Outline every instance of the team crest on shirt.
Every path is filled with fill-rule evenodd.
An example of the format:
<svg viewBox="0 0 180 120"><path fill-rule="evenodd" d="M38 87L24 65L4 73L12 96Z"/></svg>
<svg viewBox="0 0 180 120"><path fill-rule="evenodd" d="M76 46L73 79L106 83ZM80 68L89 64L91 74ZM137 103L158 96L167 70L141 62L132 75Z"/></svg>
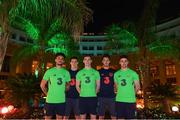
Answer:
<svg viewBox="0 0 180 120"><path fill-rule="evenodd" d="M86 76L85 72L84 74L83 72L82 76Z"/></svg>
<svg viewBox="0 0 180 120"><path fill-rule="evenodd" d="M121 76L122 75L117 76L120 78Z"/></svg>
<svg viewBox="0 0 180 120"><path fill-rule="evenodd" d="M129 78L132 76L129 74L126 76Z"/></svg>
<svg viewBox="0 0 180 120"><path fill-rule="evenodd" d="M110 72L109 75L111 78L113 75L113 73Z"/></svg>
<svg viewBox="0 0 180 120"><path fill-rule="evenodd" d="M56 76L56 74L53 74L53 76Z"/></svg>

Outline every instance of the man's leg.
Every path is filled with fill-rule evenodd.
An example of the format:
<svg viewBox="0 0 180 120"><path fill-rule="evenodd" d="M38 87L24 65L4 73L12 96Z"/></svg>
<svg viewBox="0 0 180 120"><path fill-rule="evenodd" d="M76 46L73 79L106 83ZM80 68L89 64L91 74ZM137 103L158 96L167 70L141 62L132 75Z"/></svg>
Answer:
<svg viewBox="0 0 180 120"><path fill-rule="evenodd" d="M80 115L79 106L79 99L77 97L75 100L74 98L72 104L73 102L72 106L73 104L73 110L75 117L76 120L80 119Z"/></svg>
<svg viewBox="0 0 180 120"><path fill-rule="evenodd" d="M80 118L81 120L85 120L86 118L86 114L80 114Z"/></svg>
<svg viewBox="0 0 180 120"><path fill-rule="evenodd" d="M45 116L45 120L51 120L52 118L52 116Z"/></svg>
<svg viewBox="0 0 180 120"><path fill-rule="evenodd" d="M88 106L87 102L88 104L87 99L86 97L80 97L79 100L79 106L80 114L80 118L81 120L85 120L86 119L86 115L88 112L87 113Z"/></svg>
<svg viewBox="0 0 180 120"><path fill-rule="evenodd" d="M66 101L65 116L64 117L65 120L68 119L69 119L70 114L72 107L72 103L70 98L67 98Z"/></svg>
<svg viewBox="0 0 180 120"><path fill-rule="evenodd" d="M125 114L126 112L125 118L128 119L135 119L135 118L136 104L134 103L126 103L126 110Z"/></svg>
<svg viewBox="0 0 180 120"><path fill-rule="evenodd" d="M55 112L55 105L50 103L45 103L44 113L45 115L45 120L49 120L52 119L52 115L53 117L56 113Z"/></svg>
<svg viewBox="0 0 180 120"><path fill-rule="evenodd" d="M125 119L125 109L124 111L125 107L125 104L121 102L116 102L116 109L117 115L117 119Z"/></svg>
<svg viewBox="0 0 180 120"><path fill-rule="evenodd" d="M100 120L104 119L105 111L105 109L104 98L100 97L98 99L98 110L99 120Z"/></svg>
<svg viewBox="0 0 180 120"><path fill-rule="evenodd" d="M115 98L108 98L107 102L110 114L111 115L111 119L114 120L116 119L116 115L115 102Z"/></svg>
<svg viewBox="0 0 180 120"><path fill-rule="evenodd" d="M65 111L66 103L60 103L56 105L56 119L58 120L62 120L65 115Z"/></svg>
<svg viewBox="0 0 180 120"><path fill-rule="evenodd" d="M90 119L92 120L96 120L96 115L92 114L90 114Z"/></svg>
<svg viewBox="0 0 180 120"><path fill-rule="evenodd" d="M62 115L58 115L57 113L56 118L56 120L63 120L63 116Z"/></svg>
<svg viewBox="0 0 180 120"><path fill-rule="evenodd" d="M89 108L90 118L91 120L95 120L96 118L97 111L96 113L97 109L97 97L89 97L88 103L89 102L90 103Z"/></svg>

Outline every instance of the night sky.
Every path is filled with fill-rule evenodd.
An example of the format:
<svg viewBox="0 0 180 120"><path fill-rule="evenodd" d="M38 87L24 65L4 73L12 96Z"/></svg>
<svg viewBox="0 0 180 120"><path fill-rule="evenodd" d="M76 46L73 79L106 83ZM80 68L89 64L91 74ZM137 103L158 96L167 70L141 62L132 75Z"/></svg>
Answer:
<svg viewBox="0 0 180 120"><path fill-rule="evenodd" d="M85 28L85 32L90 32L99 33L104 32L104 30L105 28L113 23L120 23L120 24L124 21L131 21L135 22L138 21L142 14L144 7L144 0L86 0L88 1L88 5L87 6L91 8L93 11L93 21L90 22ZM180 16L180 0L160 0L160 4L157 13L157 23L159 23L165 20L165 19L175 17Z"/></svg>

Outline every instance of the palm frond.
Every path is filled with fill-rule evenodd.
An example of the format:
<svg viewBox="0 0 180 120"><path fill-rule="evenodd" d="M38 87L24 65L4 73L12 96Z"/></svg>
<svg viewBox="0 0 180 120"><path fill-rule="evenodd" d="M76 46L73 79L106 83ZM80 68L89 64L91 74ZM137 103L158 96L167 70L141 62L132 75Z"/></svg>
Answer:
<svg viewBox="0 0 180 120"><path fill-rule="evenodd" d="M176 45L179 45L174 42L172 42L176 40L170 39L159 39L153 42L147 46L148 50L153 53L157 56L162 57L167 57L180 58L177 56L180 56L180 48Z"/></svg>
<svg viewBox="0 0 180 120"><path fill-rule="evenodd" d="M19 103L23 100L27 102L30 100L31 97L32 99L35 93L39 93L41 92L40 90L39 83L40 85L39 81L40 82L35 76L36 75L28 74L18 74L14 76L10 76L10 78L6 81L7 89L11 91L12 91L11 94L9 98L5 98L13 102L18 103Z"/></svg>
<svg viewBox="0 0 180 120"><path fill-rule="evenodd" d="M119 25L115 24L114 24L108 28L107 31L107 36L109 40L107 48L111 47L109 46L113 47L114 50L119 51L122 53L126 52L127 53L134 51L136 49L134 49L137 45L138 40L137 39L134 35L135 34L130 33L128 30L124 29L122 29Z"/></svg>
<svg viewBox="0 0 180 120"><path fill-rule="evenodd" d="M19 29L25 32L28 36L29 37L34 40L38 40L39 38L40 31L39 30L36 26L35 24L34 24L29 20L19 16L18 15L12 23L12 26L15 28Z"/></svg>

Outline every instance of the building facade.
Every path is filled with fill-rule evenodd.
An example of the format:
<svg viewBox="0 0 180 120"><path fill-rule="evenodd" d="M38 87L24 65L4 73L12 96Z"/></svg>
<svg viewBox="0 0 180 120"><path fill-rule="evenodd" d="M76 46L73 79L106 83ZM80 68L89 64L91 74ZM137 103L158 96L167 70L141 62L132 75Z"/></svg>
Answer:
<svg viewBox="0 0 180 120"><path fill-rule="evenodd" d="M11 62L10 61L12 57L12 53L16 47L20 46L22 44L33 44L33 41L27 37L24 33L18 30L12 29L12 34L8 44L7 53L5 57L2 69L0 73L0 80L1 82L7 79L8 79L8 75L11 73L17 73L30 72L35 73L36 68L38 63L38 61L34 59L20 63L15 67L13 69L9 66L11 66ZM81 55L92 55L94 60L94 62L93 66L97 68L101 66L101 56L109 52L105 49L106 43L107 45L108 40L105 34L97 35L96 35L92 33L85 33L80 37L79 46L79 51ZM170 82L176 84L180 85L180 63L179 61L175 61L171 59L163 59L161 60L155 59L151 61L151 66L150 68L152 79L156 81ZM173 35L178 39L180 39L180 17L176 18L178 19L171 20L156 26L155 29L158 36L169 35ZM111 63L114 68L118 68L118 56L112 55L112 61ZM46 67L47 69L52 66L53 66L53 64L49 62ZM4 86L0 85L0 89L4 88L2 87Z"/></svg>

